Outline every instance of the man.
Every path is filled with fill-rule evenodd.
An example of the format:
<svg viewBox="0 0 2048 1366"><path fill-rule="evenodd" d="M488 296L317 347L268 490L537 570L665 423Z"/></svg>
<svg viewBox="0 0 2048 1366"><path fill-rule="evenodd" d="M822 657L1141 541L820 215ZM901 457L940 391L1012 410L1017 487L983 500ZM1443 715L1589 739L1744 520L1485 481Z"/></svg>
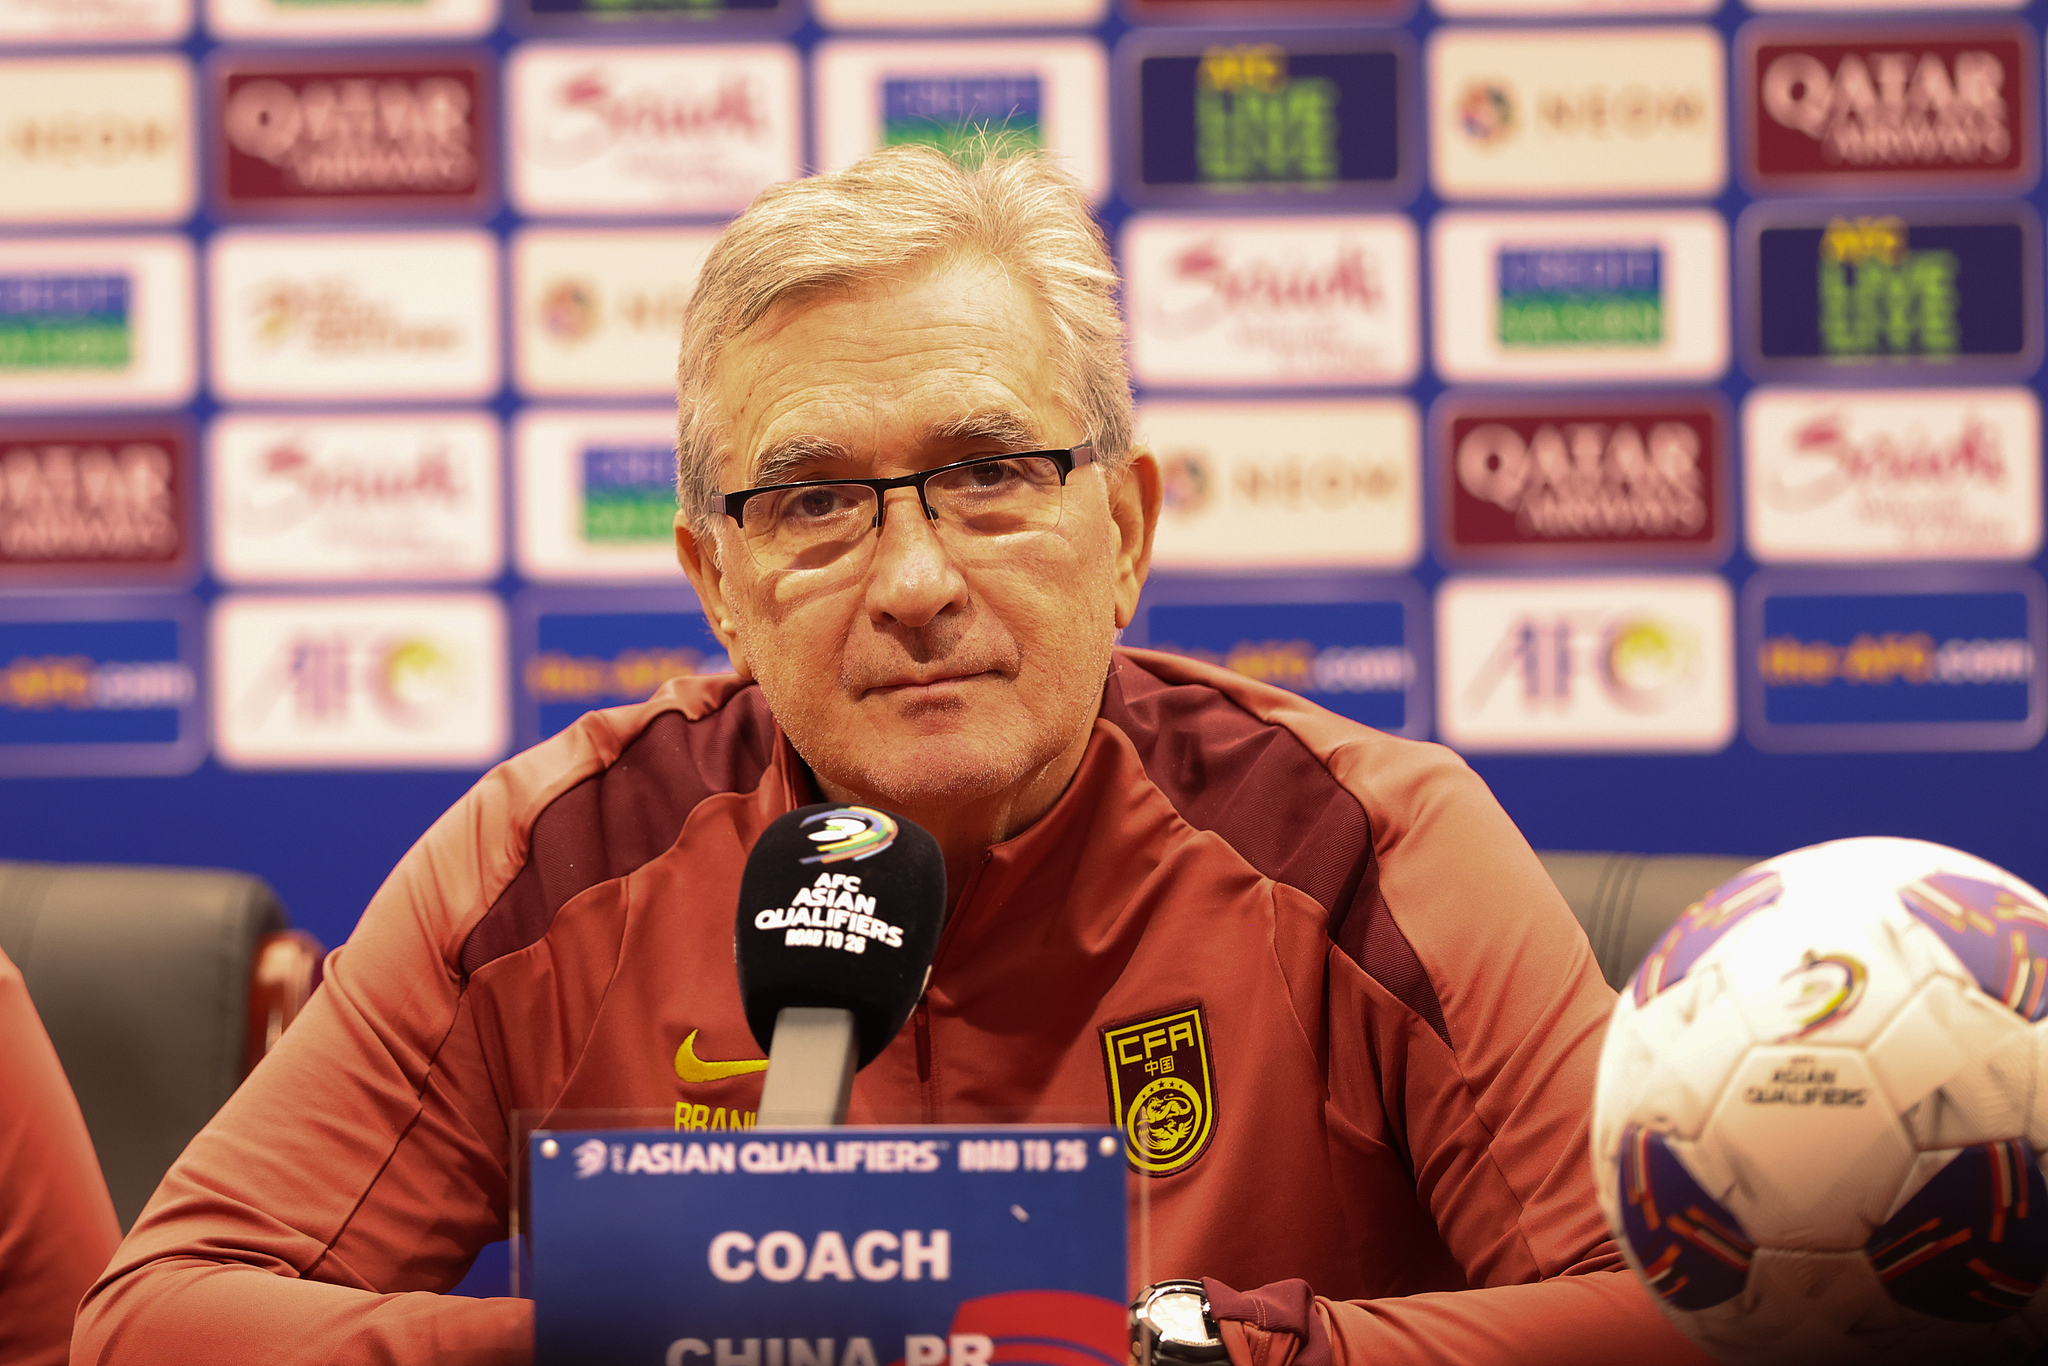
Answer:
<svg viewBox="0 0 2048 1366"><path fill-rule="evenodd" d="M762 1082L732 972L732 910L746 849L776 815L819 798L885 806L931 829L945 853L952 910L925 998L901 1036L856 1081L855 1117L1130 1116L1129 1040L1159 1034L1191 1126L1137 1157L1152 1186L1154 1263L1139 1278L1211 1275L1238 1366L1362 1361L1638 1361L1685 1351L1607 1242L1587 1177L1586 1109L1609 994L1555 889L1478 781L1446 750L1384 737L1220 669L1112 648L1136 607L1160 500L1156 465L1133 449L1111 267L1078 189L1036 159L994 160L967 174L929 150L899 149L765 194L721 239L694 297L680 364L678 553L738 676L671 682L647 704L600 713L493 771L405 857L290 1033L173 1170L83 1310L74 1361L522 1361L531 1348L528 1305L436 1297L507 1224L509 1148L551 1113L657 1105L683 1128L750 1123Z"/></svg>

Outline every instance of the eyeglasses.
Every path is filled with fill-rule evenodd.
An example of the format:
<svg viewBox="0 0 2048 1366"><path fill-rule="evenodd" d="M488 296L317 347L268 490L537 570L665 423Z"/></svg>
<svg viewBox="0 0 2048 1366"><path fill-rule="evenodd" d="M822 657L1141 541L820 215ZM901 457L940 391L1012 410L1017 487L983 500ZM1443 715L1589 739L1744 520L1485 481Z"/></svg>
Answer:
<svg viewBox="0 0 2048 1366"><path fill-rule="evenodd" d="M976 457L897 478L792 482L711 495L708 511L733 518L752 559L765 570L817 569L835 562L867 541L869 531L882 525L886 509L885 495L894 488L914 488L924 513L955 545L979 543L989 538L1049 530L1060 523L1065 482L1074 469L1095 461L1093 446L1083 445L1068 449Z"/></svg>

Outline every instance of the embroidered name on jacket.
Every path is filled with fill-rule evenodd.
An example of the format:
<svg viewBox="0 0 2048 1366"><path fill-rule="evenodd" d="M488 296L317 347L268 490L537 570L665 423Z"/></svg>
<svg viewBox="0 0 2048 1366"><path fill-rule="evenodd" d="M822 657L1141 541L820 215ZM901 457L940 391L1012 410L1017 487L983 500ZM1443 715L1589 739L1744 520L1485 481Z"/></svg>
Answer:
<svg viewBox="0 0 2048 1366"><path fill-rule="evenodd" d="M1135 1170L1153 1176L1171 1175L1191 1165L1207 1147L1215 1129L1215 1095L1211 1058L1203 1009L1198 1003L1165 1014L1103 1027L1102 1035L1110 1100L1116 1123L1124 1130L1128 1161Z"/></svg>

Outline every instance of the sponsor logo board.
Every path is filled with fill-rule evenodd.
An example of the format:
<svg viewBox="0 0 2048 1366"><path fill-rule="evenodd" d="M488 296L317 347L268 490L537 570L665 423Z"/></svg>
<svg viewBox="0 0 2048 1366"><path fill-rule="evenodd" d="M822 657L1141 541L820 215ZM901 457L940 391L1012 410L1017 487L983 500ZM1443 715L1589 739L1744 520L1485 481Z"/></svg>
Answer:
<svg viewBox="0 0 2048 1366"><path fill-rule="evenodd" d="M801 175L798 58L784 44L648 47L535 44L516 49L508 64L512 198L523 212L538 214L728 214L743 209L765 186Z"/></svg>
<svg viewBox="0 0 2048 1366"><path fill-rule="evenodd" d="M34 223L73 221L124 222L182 219L193 209L192 83L189 66L181 57L152 55L0 61L0 223Z"/></svg>
<svg viewBox="0 0 2048 1366"><path fill-rule="evenodd" d="M2040 350L2040 306L2035 223L2029 212L2018 206L1971 213L1952 211L1775 213L1746 224L1751 268L1746 275L1754 366L1761 371L1795 373L1861 371L1873 377L1904 367L1943 374L1959 366L2011 374L2032 369Z"/></svg>
<svg viewBox="0 0 2048 1366"><path fill-rule="evenodd" d="M74 237L0 240L0 409L177 405L187 400L196 384L192 250L184 237Z"/></svg>
<svg viewBox="0 0 2048 1366"><path fill-rule="evenodd" d="M1405 569L1421 553L1419 422L1413 406L1404 399L1268 403L1146 402L1137 413L1138 439L1158 456L1164 477L1165 501L1153 550L1153 565L1164 570L1234 570L1250 566Z"/></svg>
<svg viewBox="0 0 2048 1366"><path fill-rule="evenodd" d="M1726 423L1717 396L1652 398L1614 396L1570 401L1448 400L1438 413L1438 486L1445 501L1445 545L1456 557L1545 560L1603 556L1719 558L1728 540L1725 467Z"/></svg>
<svg viewBox="0 0 2048 1366"><path fill-rule="evenodd" d="M1639 198L1712 196L1726 179L1722 42L1710 27L1655 28L1439 29L1429 44L1433 184L1448 198Z"/></svg>
<svg viewBox="0 0 2048 1366"><path fill-rule="evenodd" d="M1910 9L1927 11L1974 10L2001 10L2023 8L2023 0L1744 0L1748 9L1763 12L1792 11L1848 11L1860 14Z"/></svg>
<svg viewBox="0 0 2048 1366"><path fill-rule="evenodd" d="M193 21L193 0L0 0L0 42L31 44L166 42L181 39L190 31Z"/></svg>
<svg viewBox="0 0 2048 1366"><path fill-rule="evenodd" d="M11 422L0 434L0 584L164 575L184 569L192 554L190 436L181 421L160 419L21 424Z"/></svg>
<svg viewBox="0 0 2048 1366"><path fill-rule="evenodd" d="M428 58L298 61L236 59L214 70L213 155L220 204L231 210L305 210L325 215L350 208L383 209L479 208L489 196L492 94L490 65L476 55L448 54Z"/></svg>
<svg viewBox="0 0 2048 1366"><path fill-rule="evenodd" d="M2000 24L1941 28L1761 28L1747 34L1741 63L1749 176L1766 189L1833 189L1855 193L1901 186L2023 188L2035 177L2035 44L2024 26Z"/></svg>
<svg viewBox="0 0 2048 1366"><path fill-rule="evenodd" d="M518 0L519 7L528 18L543 25L562 26L601 22L608 30L627 23L670 23L693 26L722 18L764 20L773 18L784 8L785 0Z"/></svg>
<svg viewBox="0 0 2048 1366"><path fill-rule="evenodd" d="M196 660L199 636L196 605L189 597L15 598L0 603L0 776L72 776L84 774L177 774L193 770L205 756L206 736Z"/></svg>
<svg viewBox="0 0 2048 1366"><path fill-rule="evenodd" d="M494 394L499 384L496 239L482 231L395 233L269 233L233 229L214 238L210 263L213 385L228 400L368 398L475 399Z"/></svg>
<svg viewBox="0 0 2048 1366"><path fill-rule="evenodd" d="M1444 213L1432 223L1436 369L1453 382L1511 382L1711 379L1721 374L1728 362L1728 314L1725 231L1720 216L1705 210L1624 213Z"/></svg>
<svg viewBox="0 0 2048 1366"><path fill-rule="evenodd" d="M403 768L480 767L503 755L508 740L503 605L491 594L353 596L349 597L230 595L215 603L211 629L215 745L222 763L243 768Z"/></svg>
<svg viewBox="0 0 2048 1366"><path fill-rule="evenodd" d="M972 6L962 6L954 0L813 0L812 9L818 21L830 27L921 28L1009 27L1093 27L1108 13L1108 0L979 0Z"/></svg>
<svg viewBox="0 0 2048 1366"><path fill-rule="evenodd" d="M1712 14L1721 7L1713 0L1432 0L1431 9L1439 15L1457 18L1524 18L1535 19L1559 17Z"/></svg>
<svg viewBox="0 0 2048 1366"><path fill-rule="evenodd" d="M206 0L206 24L215 38L245 40L412 39L478 36L489 31L497 21L498 0Z"/></svg>
<svg viewBox="0 0 2048 1366"><path fill-rule="evenodd" d="M1242 218L1137 215L1126 222L1121 241L1133 376L1140 385L1269 388L1405 384L1418 369L1417 248L1412 221L1399 215Z"/></svg>
<svg viewBox="0 0 2048 1366"><path fill-rule="evenodd" d="M1126 55L1134 70L1129 82L1137 193L1154 200L1240 198L1248 192L1300 191L1312 193L1320 203L1345 190L1383 197L1402 194L1408 181L1411 136L1404 97L1408 52L1385 43L1288 45L1267 41L1217 42L1196 46L1156 38Z"/></svg>
<svg viewBox="0 0 2048 1366"><path fill-rule="evenodd" d="M1239 581L1225 597L1149 602L1143 613L1147 647L1190 656L1297 693L1331 711L1384 731L1420 737L1428 732L1427 690L1418 661L1421 612L1410 591L1374 598L1353 593L1328 600L1304 600L1289 594L1287 582Z"/></svg>
<svg viewBox="0 0 2048 1366"><path fill-rule="evenodd" d="M1090 37L1065 39L942 42L827 41L814 54L816 143L820 170L840 170L877 146L902 144L930 145L952 154L984 137L1047 150L1097 199L1108 193L1106 60L1100 44Z"/></svg>
<svg viewBox="0 0 2048 1366"><path fill-rule="evenodd" d="M682 320L703 262L719 235L714 229L612 230L526 229L517 236L512 247L516 381L525 393L544 395L664 396L674 392Z"/></svg>
<svg viewBox="0 0 2048 1366"><path fill-rule="evenodd" d="M213 573L225 582L316 582L395 579L454 581L493 578L502 567L499 430L494 418L477 412L396 416L230 414L215 420L208 437Z"/></svg>
<svg viewBox="0 0 2048 1366"><path fill-rule="evenodd" d="M1747 527L1750 552L1760 561L2032 559L2042 544L2042 453L2039 402L2028 389L2017 388L1892 390L1761 388L1748 395L1743 412Z"/></svg>
<svg viewBox="0 0 2048 1366"><path fill-rule="evenodd" d="M1731 600L1726 580L1713 575L1643 576L1595 578L1451 578L1442 585L1437 598L1438 711L1441 736L1456 748L1482 752L1632 751L1715 752L1725 747L1735 732Z"/></svg>
<svg viewBox="0 0 2048 1366"><path fill-rule="evenodd" d="M573 593L529 593L518 608L523 660L518 681L521 741L532 744L561 730L592 709L645 702L668 678L730 672L730 662L685 584L669 591L609 590L601 596Z"/></svg>
<svg viewBox="0 0 2048 1366"><path fill-rule="evenodd" d="M671 407L627 410L526 410L515 421L517 560L521 574L535 580L681 582L673 539L675 414Z"/></svg>
<svg viewBox="0 0 2048 1366"><path fill-rule="evenodd" d="M1747 735L1758 748L1769 750L1951 750L2029 748L2041 740L2048 711L2044 703L2044 594L2039 576L2018 568L1890 571L1861 568L1853 572L1766 572L1745 586L1745 668Z"/></svg>

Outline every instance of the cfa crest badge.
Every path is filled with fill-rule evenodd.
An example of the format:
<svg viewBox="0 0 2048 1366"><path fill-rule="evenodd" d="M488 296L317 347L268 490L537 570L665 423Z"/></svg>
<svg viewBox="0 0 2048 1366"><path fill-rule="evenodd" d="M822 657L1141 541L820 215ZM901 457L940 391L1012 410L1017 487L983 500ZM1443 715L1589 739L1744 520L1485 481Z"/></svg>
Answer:
<svg viewBox="0 0 2048 1366"><path fill-rule="evenodd" d="M1153 1176L1171 1175L1191 1165L1205 1149L1215 1128L1215 1093L1207 1030L1201 1005L1195 1004L1164 1014L1102 1028L1109 1091L1116 1122L1125 1134L1127 1159L1135 1170Z"/></svg>

